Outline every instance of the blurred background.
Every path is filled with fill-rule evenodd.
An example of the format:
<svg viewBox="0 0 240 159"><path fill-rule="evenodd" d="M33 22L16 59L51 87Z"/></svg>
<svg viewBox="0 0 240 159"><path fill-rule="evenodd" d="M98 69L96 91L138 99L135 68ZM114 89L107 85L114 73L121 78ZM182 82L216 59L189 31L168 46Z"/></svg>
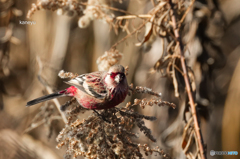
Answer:
<svg viewBox="0 0 240 159"><path fill-rule="evenodd" d="M55 11L41 10L34 13L30 19L25 18L35 0L0 0L0 131L0 159L55 159L62 158L65 153L64 148L56 150L56 137L64 126L62 120L54 120L51 124L42 122L37 125L31 125L32 120L44 103L29 108L25 107L26 102L47 93L45 87L38 79L39 67L38 58L42 63L41 74L53 90L61 90L68 86L58 77L58 73L61 69L71 72L81 74L99 70L96 60L116 42L127 34L120 31L117 36L108 24L98 20L91 22L87 28L78 28L78 16L57 15ZM187 46L186 56L188 64L195 73L197 111L198 109L200 115L203 138L206 144L208 158L229 158L229 156L210 156L210 150L221 151L240 151L240 64L239 60L240 54L240 0L196 0L192 9L187 16L183 31L183 39ZM150 70L161 56L160 50L163 45L161 39L157 37L153 42L140 47L135 46L137 37L133 36L116 47L123 55L121 65L129 67L128 82L137 85L145 86L162 93L162 99L177 104L176 110L168 107L149 107L139 111L146 115L157 116L157 121L146 123L157 139L157 143L151 143L146 137L140 137L138 142L150 144L152 146L158 146L175 158L185 158L181 145L181 141L184 125L183 115L185 106L185 95L180 95L179 99L174 96L174 88L170 80L162 76L161 72L149 73ZM151 1L141 0L127 0L120 3L112 0L111 6L123 9L136 14L147 13L153 6ZM32 25L20 24L24 20L35 21ZM64 103L70 98L60 98L60 103ZM125 103L132 100L138 96L126 98ZM25 132L30 125L37 128ZM148 158L161 158L153 155ZM239 158L239 154L230 158ZM118 12L113 13L117 15L122 15ZM92 112L88 112L82 116L87 115ZM134 25L140 24L137 21Z"/></svg>

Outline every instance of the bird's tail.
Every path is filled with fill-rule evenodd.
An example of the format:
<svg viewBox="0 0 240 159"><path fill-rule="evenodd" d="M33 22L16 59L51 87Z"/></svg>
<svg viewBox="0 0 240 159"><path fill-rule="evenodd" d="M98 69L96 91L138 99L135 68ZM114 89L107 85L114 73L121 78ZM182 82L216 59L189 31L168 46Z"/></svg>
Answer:
<svg viewBox="0 0 240 159"><path fill-rule="evenodd" d="M37 98L26 103L28 104L26 106L28 107L42 102L56 98L64 96L66 96L65 91L66 93L66 90L62 90L64 91L57 92L44 96Z"/></svg>

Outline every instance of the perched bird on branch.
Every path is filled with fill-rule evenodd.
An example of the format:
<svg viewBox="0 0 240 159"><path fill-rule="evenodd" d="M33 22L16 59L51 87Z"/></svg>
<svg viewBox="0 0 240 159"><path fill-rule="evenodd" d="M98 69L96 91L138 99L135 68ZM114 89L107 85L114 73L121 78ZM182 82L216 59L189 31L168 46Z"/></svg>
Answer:
<svg viewBox="0 0 240 159"><path fill-rule="evenodd" d="M125 74L125 68L121 65L115 65L110 67L109 71L94 72L87 74L80 75L72 79L66 83L72 86L64 90L51 94L38 98L28 102L26 106L31 106L36 104L42 102L52 99L64 96L70 96L75 97L78 102L82 107L95 110L112 108L124 101L125 98L128 93L128 83Z"/></svg>

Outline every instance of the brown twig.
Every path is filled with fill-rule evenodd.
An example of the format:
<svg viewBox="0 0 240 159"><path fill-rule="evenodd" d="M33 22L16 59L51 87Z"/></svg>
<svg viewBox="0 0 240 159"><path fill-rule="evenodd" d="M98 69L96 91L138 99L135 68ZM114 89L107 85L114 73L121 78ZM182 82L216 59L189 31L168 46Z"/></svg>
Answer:
<svg viewBox="0 0 240 159"><path fill-rule="evenodd" d="M63 111L61 111L61 105L57 99L53 99L53 101L55 104L62 118L62 119L66 125L67 122L67 119ZM48 86L47 85L46 89L49 94L52 94L53 93L52 89Z"/></svg>
<svg viewBox="0 0 240 159"><path fill-rule="evenodd" d="M178 49L180 53L181 57L182 58L180 58L183 71L183 75L186 87L187 95L188 93L189 102L191 109L192 114L194 123L194 126L197 138L197 142L200 150L201 159L205 159L206 157L206 155L204 151L203 145L203 141L201 133L201 129L200 129L197 117L195 103L192 94L191 88L189 82L188 72L187 72L185 59L184 54L184 47L182 42L180 38L179 32L177 27L176 16L175 12L174 11L174 5L172 1L173 0L169 0L169 5L170 3L172 17L171 17L174 30L175 37L177 38L177 41L176 41L179 45Z"/></svg>
<svg viewBox="0 0 240 159"><path fill-rule="evenodd" d="M44 78L43 80L41 76L43 66L41 61L39 57L37 57L36 60L39 66L38 77L39 78L41 83L44 84L45 87L47 92L49 93L47 94L52 94L53 92L51 88L44 82ZM67 119L64 113L64 112L61 111L61 105L57 99L53 99L53 101L55 104L55 105L57 108L61 116L63 121L65 122L63 123L67 123Z"/></svg>
<svg viewBox="0 0 240 159"><path fill-rule="evenodd" d="M117 20L130 19L140 18L144 18L145 19L146 18L147 19L152 17L152 15L148 14L143 14L141 15L136 15L138 16L134 15L130 15L120 16L116 17Z"/></svg>
<svg viewBox="0 0 240 159"><path fill-rule="evenodd" d="M123 38L117 42L113 45L112 46L110 50L113 49L115 49L117 45L124 41L138 31L145 26L145 24L150 20L147 20L144 22L136 29L129 34L127 35Z"/></svg>
<svg viewBox="0 0 240 159"><path fill-rule="evenodd" d="M196 0L192 0L191 4L190 4L184 14L179 22L179 28L181 26L186 17L186 16L190 10L193 5L195 1Z"/></svg>

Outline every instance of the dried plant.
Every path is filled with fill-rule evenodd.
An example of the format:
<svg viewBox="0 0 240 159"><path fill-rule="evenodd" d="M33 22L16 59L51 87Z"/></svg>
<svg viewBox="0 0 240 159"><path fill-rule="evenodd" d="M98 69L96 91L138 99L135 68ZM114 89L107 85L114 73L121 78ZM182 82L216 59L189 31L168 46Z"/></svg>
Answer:
<svg viewBox="0 0 240 159"><path fill-rule="evenodd" d="M0 19L0 27L4 27L0 29L6 28L5 29L0 31L4 33L4 36L2 36L0 41L2 46L4 42L5 43L10 42L17 44L19 43L19 40L15 37L12 36L12 31L14 24L14 18L18 17L22 15L22 11L18 10L14 5L15 5L15 2L13 0L10 0L6 1L0 1L0 10L1 14ZM2 50L3 49L1 45L1 50L4 52L5 51L9 51L6 49Z"/></svg>
<svg viewBox="0 0 240 159"><path fill-rule="evenodd" d="M48 139L49 138L50 138L52 134L53 126L53 124L52 124L54 120L60 120L62 119L58 112L56 111L55 106L46 102L41 108L40 106L40 111L37 113L32 121L31 125L25 130L26 133L37 127L42 126L40 125L44 124L48 131L47 132Z"/></svg>
<svg viewBox="0 0 240 159"><path fill-rule="evenodd" d="M67 147L67 153L65 158L70 158L72 155L74 159L78 156L83 156L87 158L130 158L137 157L142 158L142 154L140 152L139 145L135 143L130 139L133 137L137 138L137 134L131 132L131 130L135 124L140 128L140 129L150 140L155 141L155 140L151 134L151 132L144 124L143 119L150 120L155 120L155 117L150 117L138 114L129 109L123 108L119 109L115 108L101 111L101 116L104 116L105 120L111 121L111 123L106 122L100 118L97 114L91 114L88 118L81 121L78 119L74 121L70 116L68 122L63 130L59 134L56 141L60 142L57 147L58 149L64 145L68 146Z"/></svg>
<svg viewBox="0 0 240 159"><path fill-rule="evenodd" d="M28 13L27 16L29 19L37 10L44 9L54 11L58 10L58 14L63 14L64 11L67 15L73 16L72 15L75 13L79 15L82 13L82 9L81 8L78 4L77 1L59 0L37 0L39 1L35 4L33 3L31 8Z"/></svg>
<svg viewBox="0 0 240 159"><path fill-rule="evenodd" d="M61 148L65 144L67 147L65 158L75 158L78 156L83 156L89 158L133 158L137 157L142 158L143 156L140 150L144 151L146 155L150 155L154 152L161 155L166 158L171 158L157 147L157 148L152 149L146 145L142 145L138 143L134 143L132 140L133 137L136 138L139 136L135 133L131 132L133 127L135 126L139 127L140 131L153 142L156 142L156 139L151 135L151 130L146 127L144 123L143 119L152 121L156 119L155 117L142 115L134 111L134 109L127 104L124 108L114 108L100 111L100 117L98 113L91 114L88 118L81 121L77 118L76 118L80 112L81 108L76 112L76 107L69 111L70 117L69 117L64 129L60 132L57 138L58 144L57 148ZM147 105L151 106L156 105L161 106L166 105L175 108L174 104L166 102L162 102L161 100L152 100L149 102L143 102L136 99L132 106L138 105L142 107ZM130 85L132 93L146 93L160 97L159 93L154 92L150 89L145 87L137 87L134 89ZM70 72L65 73L61 72L61 77L72 77Z"/></svg>
<svg viewBox="0 0 240 159"><path fill-rule="evenodd" d="M100 71L104 71L109 69L112 66L119 63L122 58L123 54L121 53L117 50L109 50L111 51L106 51L102 56L97 59L98 68Z"/></svg>
<svg viewBox="0 0 240 159"><path fill-rule="evenodd" d="M120 28L127 35L117 42L97 60L99 70L104 70L117 63L121 60L122 54L115 48L121 43L134 35L138 36L139 33L144 32L144 36L142 40L136 42L136 46L148 47L152 45L156 38L161 38L162 42L162 50L159 51L161 56L153 66L150 73L155 73L159 71L171 80L175 91L175 97L180 97L181 90L180 85L184 87L184 91L188 98L185 103L186 110L190 110L191 113L190 118L186 118L186 123L184 132L182 138L182 148L187 158L206 158L203 140L196 110L195 92L196 92L194 73L186 63L185 53L188 49L182 39L184 23L187 14L192 10L195 0L180 0L176 1L170 0L164 0L152 1L154 7L146 14L141 14L137 15L117 8L110 7L110 1L98 0L89 0L87 3L75 0L39 0L31 9L28 13L29 18L35 11L41 9L45 9L54 11L58 9L58 14L66 14L72 17L75 12L79 19L78 24L80 28L84 28L88 26L92 20L97 19L108 23L117 35ZM66 125L59 135L57 140L60 142L58 148L62 147L63 145L67 145L67 151L66 158L75 158L78 156L84 156L88 158L132 158L136 157L143 158L139 148L142 148L147 154L151 152L158 152L163 155L160 150L147 148L147 146L142 146L132 142L131 137L136 137L136 134L130 132L135 123L149 140L156 141L151 134L151 130L144 126L143 118L151 121L156 118L142 115L137 113L132 110L133 106L138 105L142 108L148 105L150 106L155 105L161 106L166 105L175 108L175 105L169 102L162 101L158 97L162 96L148 88L142 87L138 87L134 89L130 86L131 93L146 93L157 97L148 101L145 99L135 99L133 104L129 103L123 108L117 108L101 111L101 116L98 114L93 114L83 121L77 120L77 114L81 111L81 107L77 106L73 107L69 112L68 122L65 121ZM63 71L58 74L62 78L72 78L77 76L71 73L64 73ZM65 110L74 103L74 99L67 103L59 109ZM140 19L143 21L135 28L132 24L135 19ZM127 15L121 16L115 16L112 11L125 13ZM192 152L193 148L197 151ZM110 120L111 123L105 122Z"/></svg>
<svg viewBox="0 0 240 159"><path fill-rule="evenodd" d="M0 86L1 84L0 93L0 110L4 109L3 108L2 94L6 94L5 88L3 87L2 78L7 77L10 75L10 70L8 65L10 53L10 44L19 44L20 42L20 40L13 36L13 30L16 23L15 18L21 16L22 14L22 12L15 7L15 3L13 0L9 0L7 1L0 1L0 32L1 36L0 41Z"/></svg>
<svg viewBox="0 0 240 159"><path fill-rule="evenodd" d="M67 147L65 158L77 158L77 156L83 156L89 158L133 158L137 157L142 158L143 156L141 150L147 155L153 154L154 152L161 155L166 158L171 158L162 150L157 147L152 149L148 146L133 142L132 139L138 137L137 133L131 132L133 127L137 126L143 134L153 142L157 141L152 135L150 129L145 126L144 119L152 121L157 119L155 117L142 115L134 111L133 107L138 105L142 108L155 105L160 106L168 106L175 108L176 106L172 103L166 102L159 99L161 97L161 93L154 92L149 88L138 86L134 89L132 83L129 87L130 89L129 96L133 93L144 93L156 96L157 99L153 99L149 101L137 99L136 98L132 106L129 102L124 108L113 108L92 113L88 118L81 121L78 117L80 113L83 113L87 110L76 103L76 99L73 98L60 107L60 110L67 112L63 115L61 111L62 117L59 114L56 108L47 103L41 107L41 111L34 118L29 128L24 131L27 132L43 124L45 124L51 130L52 126L51 124L53 120L59 119L63 119L68 118L67 122L65 122L65 126L59 134L57 138L58 144L57 148L60 148L64 145L68 146ZM73 78L79 75L68 72L64 72L62 69L58 74L60 78ZM40 69L38 77L48 91L49 87L41 76L41 62L38 58ZM58 102L55 103L58 109ZM48 136L50 136L51 132L50 130Z"/></svg>

